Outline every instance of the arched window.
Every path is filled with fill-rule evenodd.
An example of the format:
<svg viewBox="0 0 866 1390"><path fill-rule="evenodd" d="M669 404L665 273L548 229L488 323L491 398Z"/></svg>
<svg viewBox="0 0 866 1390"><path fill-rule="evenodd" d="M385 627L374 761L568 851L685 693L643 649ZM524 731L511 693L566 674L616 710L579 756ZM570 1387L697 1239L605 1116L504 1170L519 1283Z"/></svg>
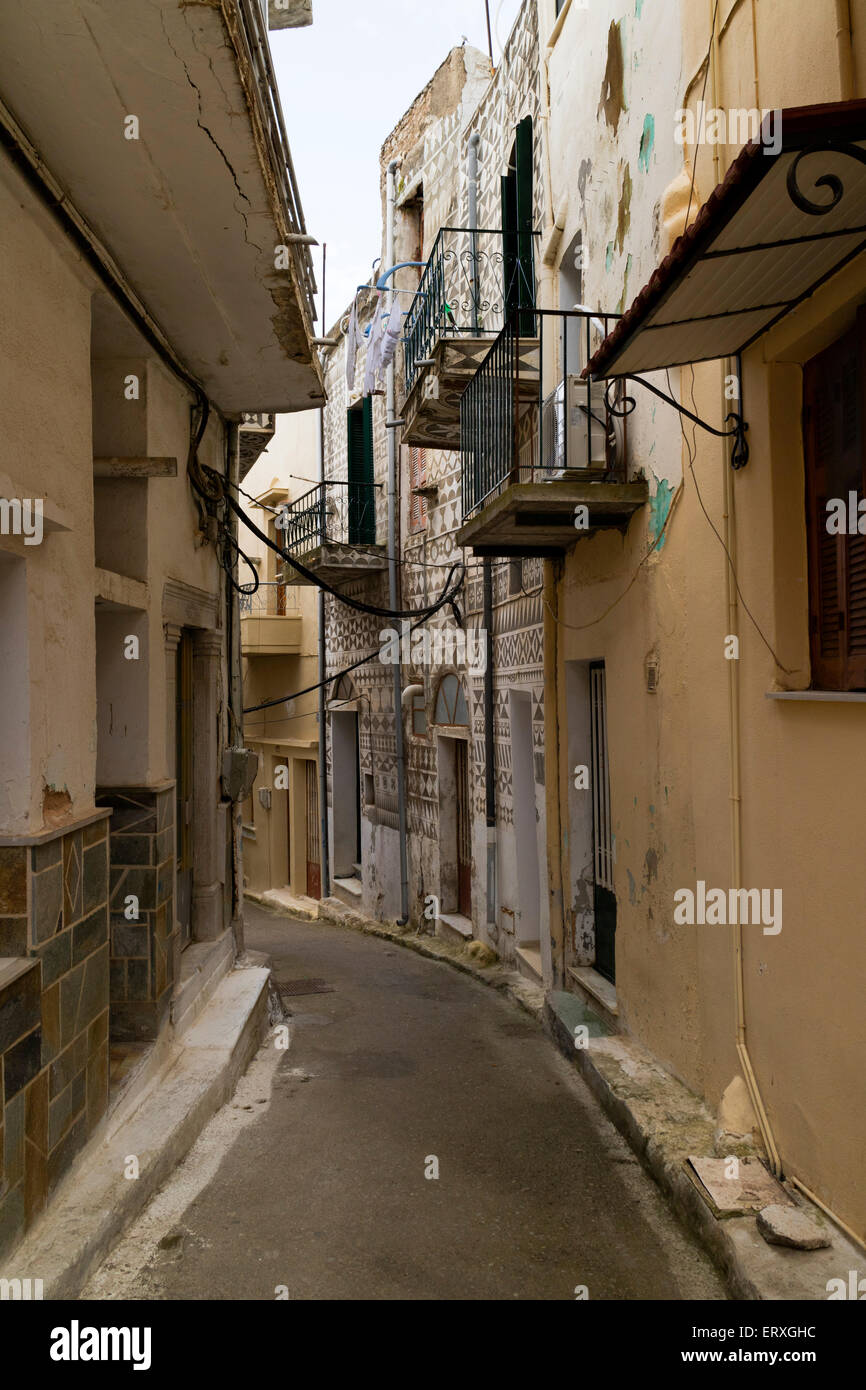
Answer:
<svg viewBox="0 0 866 1390"><path fill-rule="evenodd" d="M452 726L468 725L468 711L465 696L461 682L455 674L449 673L442 678L438 690L435 707L434 723Z"/></svg>
<svg viewBox="0 0 866 1390"><path fill-rule="evenodd" d="M349 676L344 674L332 686L331 700L334 702L342 702L353 701L357 699L357 693Z"/></svg>

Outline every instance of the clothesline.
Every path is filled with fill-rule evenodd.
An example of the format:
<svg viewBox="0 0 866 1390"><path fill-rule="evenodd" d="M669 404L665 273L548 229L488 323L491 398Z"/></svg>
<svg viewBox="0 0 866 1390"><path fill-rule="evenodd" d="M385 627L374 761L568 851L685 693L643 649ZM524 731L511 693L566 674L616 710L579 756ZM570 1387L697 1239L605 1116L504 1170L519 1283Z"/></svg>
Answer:
<svg viewBox="0 0 866 1390"><path fill-rule="evenodd" d="M382 373L392 364L398 342L402 340L403 310L395 298L389 311L381 312L382 291L376 291L379 295L372 323L367 330L362 331L358 319L358 297L361 292L375 287L359 285L350 311L347 329L346 379L349 391L354 390L357 351L367 343L363 391L362 396L371 395L381 383ZM394 288L395 294L413 292Z"/></svg>

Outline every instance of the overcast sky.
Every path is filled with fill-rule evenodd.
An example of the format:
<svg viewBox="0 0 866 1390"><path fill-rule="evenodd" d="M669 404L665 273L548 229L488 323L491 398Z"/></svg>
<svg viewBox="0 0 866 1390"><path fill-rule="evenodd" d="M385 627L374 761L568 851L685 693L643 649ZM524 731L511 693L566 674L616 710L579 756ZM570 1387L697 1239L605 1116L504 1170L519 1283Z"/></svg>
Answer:
<svg viewBox="0 0 866 1390"><path fill-rule="evenodd" d="M314 24L307 29L270 32L270 38L287 129L308 229L320 242L327 242L327 324L318 323L319 332L330 326L350 300L357 285L368 278L381 244L378 159L382 143L451 49L465 38L486 53L487 35L484 0L313 0ZM489 0L496 62L520 7L520 0ZM317 279L321 280L321 248L313 248Z"/></svg>

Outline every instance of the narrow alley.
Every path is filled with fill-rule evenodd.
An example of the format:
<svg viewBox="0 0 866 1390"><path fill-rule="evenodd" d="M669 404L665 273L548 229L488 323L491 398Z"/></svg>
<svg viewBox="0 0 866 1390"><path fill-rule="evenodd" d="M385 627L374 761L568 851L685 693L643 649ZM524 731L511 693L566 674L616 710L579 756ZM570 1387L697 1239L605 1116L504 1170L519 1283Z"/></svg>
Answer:
<svg viewBox="0 0 866 1390"><path fill-rule="evenodd" d="M6 1303L29 1303L28 1365L65 1376L77 1361L120 1363L172 1385L183 1355L199 1379L223 1368L223 1322L268 1381L348 1303L589 1303L595 1354L616 1353L619 1376L702 1362L810 1362L825 1379L855 1320L828 1303L866 1301L866 817L866 0L0 0L0 1385L19 1335Z"/></svg>
<svg viewBox="0 0 866 1390"><path fill-rule="evenodd" d="M282 1285L291 1299L567 1300L576 1298L640 1300L725 1299L724 1285L708 1259L683 1232L656 1188L582 1082L535 1023L493 991L436 962L356 931L290 920L247 905L248 946L268 953L278 989L294 981L329 992L288 995L291 1047L280 1052L268 1036L228 1109L215 1118L175 1175L96 1273L83 1296L92 1299L273 1299ZM432 1157L438 1160L438 1178L425 1178Z"/></svg>

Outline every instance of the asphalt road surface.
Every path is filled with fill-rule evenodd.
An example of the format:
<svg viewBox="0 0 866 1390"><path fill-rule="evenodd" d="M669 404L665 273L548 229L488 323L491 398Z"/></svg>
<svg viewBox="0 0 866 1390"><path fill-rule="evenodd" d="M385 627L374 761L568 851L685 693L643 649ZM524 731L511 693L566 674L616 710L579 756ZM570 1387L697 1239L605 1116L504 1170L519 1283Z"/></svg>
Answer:
<svg viewBox="0 0 866 1390"><path fill-rule="evenodd" d="M710 1261L686 1234L584 1083L536 1024L512 1003L458 971L380 939L334 926L297 922L246 904L247 947L269 953L276 982L324 980L329 991L287 996L291 1043L286 1051L267 1038L231 1101L209 1124L189 1156L92 1278L85 1298L272 1300L574 1300L584 1288L590 1300L725 1299L725 1287Z"/></svg>

